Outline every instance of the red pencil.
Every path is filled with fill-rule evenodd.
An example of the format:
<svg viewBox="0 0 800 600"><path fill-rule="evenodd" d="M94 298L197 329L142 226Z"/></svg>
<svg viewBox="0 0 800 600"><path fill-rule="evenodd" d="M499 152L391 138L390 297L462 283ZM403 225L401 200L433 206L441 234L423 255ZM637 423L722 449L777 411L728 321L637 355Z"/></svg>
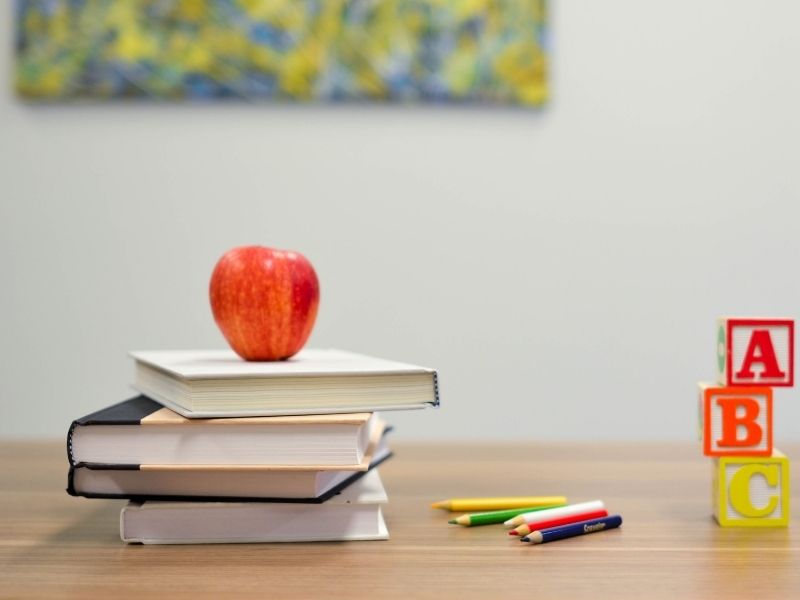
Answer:
<svg viewBox="0 0 800 600"><path fill-rule="evenodd" d="M543 529L607 516L608 512L605 510L595 510L577 514L531 522L521 525L514 529L508 531L508 535L519 536L525 536L534 531Z"/></svg>

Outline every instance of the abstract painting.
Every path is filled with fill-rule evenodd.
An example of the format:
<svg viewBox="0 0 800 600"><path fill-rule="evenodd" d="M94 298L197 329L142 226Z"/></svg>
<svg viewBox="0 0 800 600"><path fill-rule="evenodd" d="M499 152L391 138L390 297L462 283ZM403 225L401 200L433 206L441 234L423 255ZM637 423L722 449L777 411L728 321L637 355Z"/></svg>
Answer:
<svg viewBox="0 0 800 600"><path fill-rule="evenodd" d="M546 103L548 92L547 0L16 0L16 86L19 94L26 99L50 101L89 99L215 100L222 99L332 102L365 101L502 104L537 107Z"/></svg>

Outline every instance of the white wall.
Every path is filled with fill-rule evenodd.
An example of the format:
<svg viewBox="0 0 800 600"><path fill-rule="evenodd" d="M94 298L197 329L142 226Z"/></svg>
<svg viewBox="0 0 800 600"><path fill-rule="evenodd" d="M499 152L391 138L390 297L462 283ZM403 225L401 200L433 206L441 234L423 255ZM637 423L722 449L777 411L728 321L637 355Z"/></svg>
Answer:
<svg viewBox="0 0 800 600"><path fill-rule="evenodd" d="M443 402L441 410L392 415L400 438L693 438L696 381L714 375L715 317L723 313L800 316L799 222L800 214L800 4L786 0L757 4L738 1L554 1L554 101L542 115L514 110L354 107L105 105L36 107L22 105L9 92L11 25L7 14L0 15L1 89L0 101L0 437L62 436L71 419L127 396L132 369L127 349L223 346L207 305L207 279L218 256L234 244L257 243L300 250L315 263L324 296L312 345L341 347L436 366L441 370ZM776 394L777 441L800 438L800 392L792 390Z"/></svg>

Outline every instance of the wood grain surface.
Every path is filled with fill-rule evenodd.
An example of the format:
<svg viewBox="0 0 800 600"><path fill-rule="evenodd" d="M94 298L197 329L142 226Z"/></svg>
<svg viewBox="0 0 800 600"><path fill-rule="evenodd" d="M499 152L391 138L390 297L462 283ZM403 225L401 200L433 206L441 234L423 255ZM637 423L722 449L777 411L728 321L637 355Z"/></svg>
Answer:
<svg viewBox="0 0 800 600"><path fill-rule="evenodd" d="M797 495L793 494L793 523L789 529L754 530L718 528L710 517L711 467L695 445L621 444L507 444L395 444L396 457L380 468L391 500L385 511L391 540L378 542L187 546L125 546L118 538L119 501L71 498L64 491L67 470L63 443L2 443L0 449L0 598L228 598L489 598L493 597L580 598L800 598L800 548L797 517ZM449 514L428 508L430 502L456 496L523 495L568 495L571 502L603 498L611 511L623 514L623 528L533 547L510 540L501 526L465 528L445 524ZM800 461L800 446L780 448ZM798 469L792 463L792 481L798 486Z"/></svg>

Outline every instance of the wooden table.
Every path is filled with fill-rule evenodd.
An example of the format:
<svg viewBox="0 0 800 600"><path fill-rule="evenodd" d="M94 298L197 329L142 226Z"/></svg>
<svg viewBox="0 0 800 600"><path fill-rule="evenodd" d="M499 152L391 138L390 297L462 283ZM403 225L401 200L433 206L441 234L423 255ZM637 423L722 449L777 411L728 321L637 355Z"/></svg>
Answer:
<svg viewBox="0 0 800 600"><path fill-rule="evenodd" d="M710 515L710 465L695 445L598 445L396 444L396 457L380 469L391 500L385 512L392 539L384 542L191 546L125 546L118 538L118 514L123 502L69 498L64 491L66 470L63 443L0 443L0 597L156 598L209 598L236 597L271 598L314 597L339 598L369 597L416 598L530 597L543 598L800 598L800 525L795 518L790 529L765 530L721 529L714 524ZM446 525L447 514L429 509L429 502L451 496L533 494L566 494L574 501L602 498L626 519L621 529L534 547L511 541L500 526L465 528ZM784 452L800 461L800 447L784 447ZM800 484L794 462L792 478L796 489ZM797 515L797 495L792 514Z"/></svg>

